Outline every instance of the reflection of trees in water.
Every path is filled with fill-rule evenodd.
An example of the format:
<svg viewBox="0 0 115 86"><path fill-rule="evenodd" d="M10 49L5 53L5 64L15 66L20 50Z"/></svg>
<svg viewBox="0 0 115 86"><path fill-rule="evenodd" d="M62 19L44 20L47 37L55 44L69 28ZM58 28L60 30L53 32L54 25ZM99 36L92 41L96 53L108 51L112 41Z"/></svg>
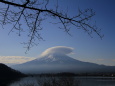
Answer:
<svg viewBox="0 0 115 86"><path fill-rule="evenodd" d="M0 86L8 86L12 83L19 80L20 79L14 78L0 78Z"/></svg>
<svg viewBox="0 0 115 86"><path fill-rule="evenodd" d="M114 78L109 79L111 78L105 77L102 78L98 77L65 77L59 76L61 77L53 76L49 76L51 77L45 76L40 77L36 76L29 77L31 76L23 78L22 78L19 80L13 82L5 81L7 80L3 81L0 80L0 86L82 86L80 85L85 86L115 86L115 80L112 79Z"/></svg>
<svg viewBox="0 0 115 86"><path fill-rule="evenodd" d="M75 78L73 77L53 77L45 78L44 76L43 80L45 80L40 82L39 80L38 83L39 85L42 86L79 86L80 82L79 80L75 80Z"/></svg>
<svg viewBox="0 0 115 86"><path fill-rule="evenodd" d="M41 77L37 78L36 82L37 83L28 81L24 83L25 82L21 83L18 83L18 86L79 86L80 85L80 81L75 79L74 77L57 77L51 76L53 77Z"/></svg>

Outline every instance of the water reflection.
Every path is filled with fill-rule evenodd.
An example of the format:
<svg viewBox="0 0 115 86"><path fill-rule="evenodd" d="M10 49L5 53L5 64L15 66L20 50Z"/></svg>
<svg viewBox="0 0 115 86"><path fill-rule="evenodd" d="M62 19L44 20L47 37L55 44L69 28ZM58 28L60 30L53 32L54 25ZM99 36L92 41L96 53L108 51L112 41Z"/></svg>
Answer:
<svg viewBox="0 0 115 86"><path fill-rule="evenodd" d="M77 84L77 82L75 82L75 81L74 77L25 77L27 78L23 78L19 81L17 81L9 85L9 86L80 86L78 85ZM76 85L74 84L76 83L76 84Z"/></svg>
<svg viewBox="0 0 115 86"><path fill-rule="evenodd" d="M109 78L92 78L84 77L86 78L82 77L27 77L23 78L17 81L11 83L11 84L5 86L115 86L115 79ZM0 86L4 86L2 85L0 85Z"/></svg>
<svg viewBox="0 0 115 86"><path fill-rule="evenodd" d="M13 78L8 78L4 77L6 78L0 78L0 86L9 86L10 84L16 82L14 81L19 81L21 79Z"/></svg>
<svg viewBox="0 0 115 86"><path fill-rule="evenodd" d="M34 77L27 77L23 78L18 81L16 81L9 85L10 86L39 86L36 82L36 78Z"/></svg>

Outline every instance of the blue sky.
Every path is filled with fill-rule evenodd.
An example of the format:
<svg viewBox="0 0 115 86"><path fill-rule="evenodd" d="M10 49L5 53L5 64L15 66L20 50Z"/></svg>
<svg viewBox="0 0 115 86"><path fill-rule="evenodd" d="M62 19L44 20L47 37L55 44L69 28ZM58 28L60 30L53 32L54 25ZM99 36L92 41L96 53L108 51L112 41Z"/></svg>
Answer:
<svg viewBox="0 0 115 86"><path fill-rule="evenodd" d="M113 65L115 66L115 23L115 0L58 0L59 4L60 7L64 9L64 7L68 6L68 11L70 15L74 15L77 13L77 9L79 8L81 9L92 8L96 13L92 20L93 22L93 20L97 22L97 26L102 29L102 32L100 33L104 34L104 38L101 40L95 33L91 35L94 37L92 38L86 33L82 30L77 30L79 29L72 28L70 32L72 35L72 37L70 36L62 30L60 28L59 30L57 25L53 25L46 22L44 22L44 28L40 33L42 37L43 37L45 41L38 41L38 46L35 46L28 51L26 55L25 53L26 49L23 47L25 46L20 43L27 41L27 38L23 34L27 34L26 33L22 33L21 37L20 37L15 33L17 32L10 33L10 35L8 35L11 26L5 26L5 29L2 29L1 25L0 28L0 57L7 56L8 59L10 55L11 56L21 56L33 58L37 58L43 51L51 47L58 46L65 46L74 48L74 54L70 55L72 57L79 60L84 61L98 63L98 64ZM53 0L52 3L49 4L53 4Z"/></svg>

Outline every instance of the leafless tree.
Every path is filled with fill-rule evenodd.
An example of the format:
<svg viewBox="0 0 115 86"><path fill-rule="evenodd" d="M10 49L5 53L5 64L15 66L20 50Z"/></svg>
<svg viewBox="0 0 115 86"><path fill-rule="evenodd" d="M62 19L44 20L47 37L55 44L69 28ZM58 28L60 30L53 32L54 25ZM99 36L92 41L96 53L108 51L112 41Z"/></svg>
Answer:
<svg viewBox="0 0 115 86"><path fill-rule="evenodd" d="M29 50L32 46L36 44L36 42L34 42L38 39L39 40L43 40L39 32L43 29L42 24L45 19L45 21L49 20L47 18L57 19L55 20L58 22L52 22L52 24L63 24L59 28L63 29L67 33L70 35L70 29L72 29L71 26L75 28L84 30L85 31L91 36L93 31L94 32L101 38L103 37L100 33L100 29L95 25L97 24L93 24L90 22L91 18L95 15L95 12L91 9L86 9L84 10L78 9L78 14L77 12L75 16L70 16L69 13L62 11L64 10L59 10L59 6L57 2L57 6L56 4L55 8L50 8L48 7L50 2L49 0L0 0L0 4L4 5L0 7L0 24L4 29L4 26L8 24L12 25L12 27L9 33L17 29L19 37L21 34L21 32L26 31L29 39L27 43L25 43L27 46L27 50ZM23 26L25 26L28 28L23 28Z"/></svg>

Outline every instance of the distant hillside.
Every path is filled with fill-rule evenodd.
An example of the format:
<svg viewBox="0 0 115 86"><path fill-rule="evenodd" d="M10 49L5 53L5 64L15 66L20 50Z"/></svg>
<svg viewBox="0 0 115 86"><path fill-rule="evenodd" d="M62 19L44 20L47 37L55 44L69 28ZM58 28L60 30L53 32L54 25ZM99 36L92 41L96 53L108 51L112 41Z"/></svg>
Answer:
<svg viewBox="0 0 115 86"><path fill-rule="evenodd" d="M0 63L0 78L17 78L25 76L25 74L22 74L22 73L11 68L4 64Z"/></svg>

